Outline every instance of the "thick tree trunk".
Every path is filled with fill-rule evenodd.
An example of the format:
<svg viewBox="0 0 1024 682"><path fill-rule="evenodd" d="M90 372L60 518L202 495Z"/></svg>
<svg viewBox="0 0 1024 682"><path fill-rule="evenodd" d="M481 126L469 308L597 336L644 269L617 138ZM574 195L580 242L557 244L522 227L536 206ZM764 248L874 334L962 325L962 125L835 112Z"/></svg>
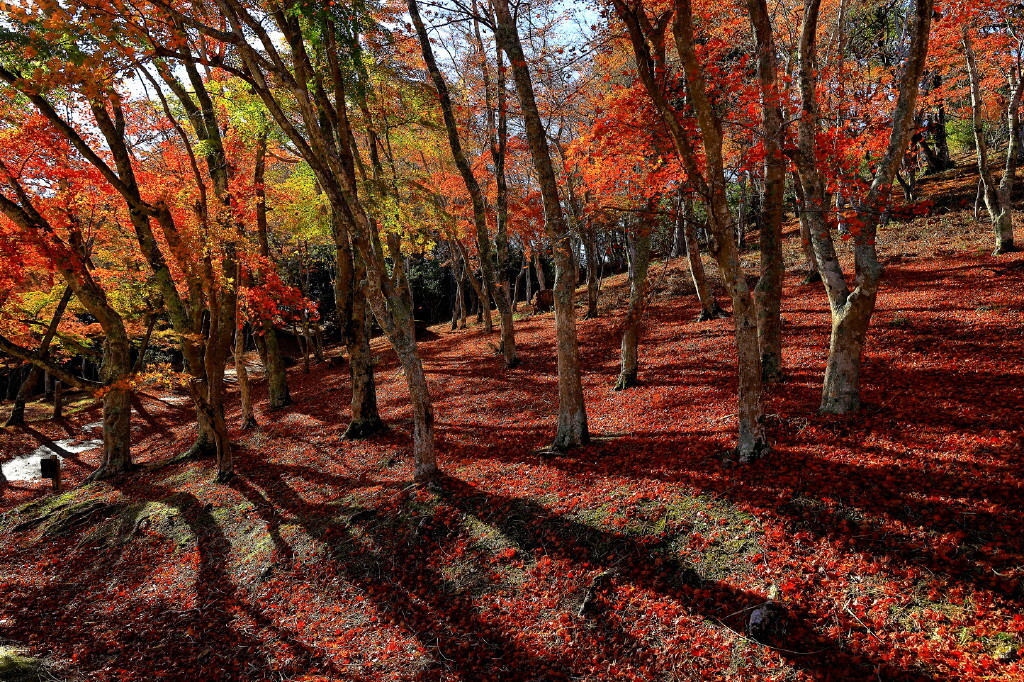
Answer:
<svg viewBox="0 0 1024 682"><path fill-rule="evenodd" d="M860 408L860 373L862 361L862 353L874 305L874 296L859 294L853 297L838 310L833 310L829 353L827 362L820 409L822 413L840 414L855 411Z"/></svg>
<svg viewBox="0 0 1024 682"><path fill-rule="evenodd" d="M103 347L103 362L101 370L102 379L107 388L103 398L103 450L99 468L88 477L87 482L113 477L135 469L130 453L131 417L130 392L123 386L131 371L130 354L130 343L126 334L113 333L108 335Z"/></svg>
<svg viewBox="0 0 1024 682"><path fill-rule="evenodd" d="M631 283L627 315L625 319L620 351L620 372L614 390L619 391L634 387L637 383L638 367L638 343L642 318L645 305L647 276L650 262L650 248L651 234L648 228L635 237L635 261L634 276Z"/></svg>
<svg viewBox="0 0 1024 682"><path fill-rule="evenodd" d="M379 414L377 399L373 356L370 344L370 320L365 293L366 281L366 269L363 259L352 247L347 226L341 216L335 214L333 221L334 236L337 246L336 253L335 296L338 321L348 354L351 392L350 407L350 421L343 438L356 439L369 437L385 429L385 425Z"/></svg>
<svg viewBox="0 0 1024 682"><path fill-rule="evenodd" d="M527 59L524 53L516 24L506 0L495 0L494 7L497 15L496 40L508 57L524 122L534 168L540 186L545 218L545 229L553 247L555 266L554 296L559 394L558 426L553 448L560 450L588 443L590 438L581 379L575 309L573 298L576 274L569 232L563 211L545 130L536 101Z"/></svg>
<svg viewBox="0 0 1024 682"><path fill-rule="evenodd" d="M263 321L263 342L265 349L265 365L268 384L268 409L273 410L279 410L292 404L287 378L287 371L281 353L276 330L271 321Z"/></svg>

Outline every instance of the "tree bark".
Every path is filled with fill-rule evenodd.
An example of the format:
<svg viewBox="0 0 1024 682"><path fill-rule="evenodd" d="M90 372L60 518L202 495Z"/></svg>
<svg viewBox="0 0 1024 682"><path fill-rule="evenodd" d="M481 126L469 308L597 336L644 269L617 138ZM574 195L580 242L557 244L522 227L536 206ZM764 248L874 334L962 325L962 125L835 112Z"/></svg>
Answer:
<svg viewBox="0 0 1024 682"><path fill-rule="evenodd" d="M534 168L540 186L545 218L545 230L552 243L556 268L554 292L559 398L558 428L552 448L561 450L588 443L590 438L581 380L575 310L573 298L576 272L568 227L563 211L545 131L536 101L528 63L507 0L493 0L497 16L496 39L508 57L523 118Z"/></svg>
<svg viewBox="0 0 1024 682"><path fill-rule="evenodd" d="M41 371L39 367L32 365L26 377L23 381L14 402L11 413L4 426L15 426L24 424L24 409L34 385L38 382ZM66 287L59 301L49 324L39 345L38 354L42 357L47 357L50 345L72 295L71 287Z"/></svg>
<svg viewBox="0 0 1024 682"><path fill-rule="evenodd" d="M351 393L350 406L350 421L343 437L347 439L357 439L369 437L385 429L385 425L380 416L377 398L373 355L370 343L370 319L365 294L366 269L361 257L353 249L346 222L335 212L332 221L336 248L335 300L339 326L348 352Z"/></svg>
<svg viewBox="0 0 1024 682"><path fill-rule="evenodd" d="M813 246L811 241L810 218L806 209L805 198L799 174L794 170L792 175L794 190L797 202L797 211L800 229L801 246L805 261L806 273L803 283L808 284L822 281L819 273Z"/></svg>
<svg viewBox="0 0 1024 682"><path fill-rule="evenodd" d="M697 321L703 322L728 316L720 307L707 279L694 226L692 206L692 200L687 197L683 202L683 209L677 217L677 229L683 232L684 247L690 273L701 308Z"/></svg>
<svg viewBox="0 0 1024 682"><path fill-rule="evenodd" d="M635 255L634 276L631 281L629 301L620 348L620 372L613 390L620 391L637 386L638 364L638 343L642 318L645 306L647 277L650 261L650 249L651 235L650 230L643 226L635 238Z"/></svg>
<svg viewBox="0 0 1024 682"><path fill-rule="evenodd" d="M776 382L783 378L782 355L781 304L784 273L784 263L782 251L782 226L786 171L788 163L782 154L785 132L781 90L778 85L778 67L771 18L766 0L747 0L748 10L757 45L757 70L761 94L762 120L762 139L765 152L764 200L759 234L761 275L754 291L763 378L766 382Z"/></svg>
<svg viewBox="0 0 1024 682"><path fill-rule="evenodd" d="M278 410L292 404L287 378L287 371L281 355L276 329L270 320L261 321L263 343L265 350L265 367L268 385L268 409ZM265 181L266 160L268 137L265 132L258 137L256 151L256 159L254 175L254 183L256 198L256 218L257 236L260 254L266 262L267 267L274 266L269 243Z"/></svg>
<svg viewBox="0 0 1024 682"><path fill-rule="evenodd" d="M800 40L798 79L801 103L796 160L805 197L815 255L829 301L832 319L831 341L822 394L820 412L840 414L857 410L860 405L860 373L863 350L883 270L877 259L875 240L884 199L891 190L892 183L910 141L918 92L927 54L933 0L916 0L911 20L908 59L899 81L889 142L858 212L860 225L853 237L856 276L853 291L849 288L836 254L834 242L826 217L831 201L817 161L816 139L819 123L817 93L817 31L821 0L806 0Z"/></svg>
<svg viewBox="0 0 1024 682"><path fill-rule="evenodd" d="M244 329L237 329L233 354L237 380L240 394L241 410L241 426L243 430L254 428L258 425L253 407L249 377L244 357L245 353Z"/></svg>
<svg viewBox="0 0 1024 682"><path fill-rule="evenodd" d="M484 306L486 327L489 332L492 327L489 317L490 302L488 296L494 301L499 313L501 336L501 348L507 368L515 367L519 362L516 354L512 313L507 290L497 272L487 224L487 213L485 197L462 147L448 86L436 63L428 34L420 16L416 0L407 0L409 13L418 35L422 53L427 69L438 95L451 151L456 165L471 198L484 295L482 302Z"/></svg>
<svg viewBox="0 0 1024 682"><path fill-rule="evenodd" d="M589 225L584 238L584 248L587 261L586 276L588 306L585 318L595 318L599 316L598 305L599 287L598 272L598 251L596 243L596 227Z"/></svg>
<svg viewBox="0 0 1024 682"><path fill-rule="evenodd" d="M1009 131L1004 173L998 186L994 180L991 171L982 114L983 105L980 78L968 26L966 22L962 28L962 43L964 47L971 93L971 103L972 119L982 194L993 225L994 247L993 256L1015 251L1012 222L1012 192L1015 178L1020 129L1019 111L1024 84L1020 71L1009 76L1010 96L1006 116Z"/></svg>

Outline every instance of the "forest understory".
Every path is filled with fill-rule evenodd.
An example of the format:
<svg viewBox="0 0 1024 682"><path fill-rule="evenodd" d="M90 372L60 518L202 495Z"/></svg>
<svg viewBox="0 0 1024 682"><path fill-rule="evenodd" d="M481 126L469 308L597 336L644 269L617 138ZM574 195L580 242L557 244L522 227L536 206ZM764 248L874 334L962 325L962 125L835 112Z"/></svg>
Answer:
<svg viewBox="0 0 1024 682"><path fill-rule="evenodd" d="M520 315L516 332L522 366L507 371L494 349L496 334L439 327L420 346L435 407L441 477L426 486L412 484L409 394L393 351L376 338L380 407L389 431L366 441L343 441L350 386L342 360L289 371L294 406L268 413L264 384L254 372L258 429L233 431L236 478L216 485L214 461L173 461L194 440L194 411L176 395L147 391L133 397L133 455L144 471L107 482L78 485L98 465L99 449L67 455L63 495L50 495L47 482L10 482L0 499L0 678L83 680L796 680L1012 680L1024 678L1019 654L1024 636L1024 525L1020 513L1024 427L1024 256L992 257L964 202L942 187L953 210L887 226L878 235L886 271L864 363L864 409L851 416L817 415L830 321L821 284L801 284L796 226L786 227L787 271L783 309L785 382L771 387L765 407L771 453L740 471L725 458L734 436L736 376L731 320L695 322L699 308L682 258L655 262L643 330L639 387L616 393L619 333L628 286L623 275L604 280L600 318L580 321L581 358L593 443L557 456L548 453L556 407L552 314ZM40 419L0 431L0 452L12 457L57 439L86 440L100 408L83 401L58 421ZM745 635L750 613L772 600L783 624L765 644ZM232 389L228 420L237 425L237 397Z"/></svg>

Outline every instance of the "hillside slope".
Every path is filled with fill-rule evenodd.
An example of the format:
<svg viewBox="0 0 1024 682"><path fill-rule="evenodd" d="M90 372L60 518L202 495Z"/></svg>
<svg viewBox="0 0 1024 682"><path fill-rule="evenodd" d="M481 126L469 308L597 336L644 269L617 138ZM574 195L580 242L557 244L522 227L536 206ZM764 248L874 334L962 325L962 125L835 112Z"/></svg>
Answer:
<svg viewBox="0 0 1024 682"><path fill-rule="evenodd" d="M212 461L159 465L189 445L191 410L169 395L139 395L134 422L135 455L150 471L49 496L41 483L12 483L0 501L0 636L45 659L53 676L95 680L304 680L1021 679L1024 670L1016 655L1024 628L1024 522L1020 517L1024 399L1024 257L988 257L987 243L962 210L887 227L880 241L889 265L865 361L865 410L847 418L815 414L827 346L828 310L819 287L799 284L797 246L790 236L784 317L786 382L770 390L767 419L773 450L766 460L740 468L720 463L736 427L731 319L698 323L682 260L656 264L641 348L641 387L613 393L624 278L606 280L600 319L580 321L581 350L593 445L556 458L538 454L553 435L556 395L552 315L524 317L516 326L523 367L505 371L486 333L435 328L439 337L421 345L435 403L442 480L425 488L411 486L411 411L394 355L379 343L379 393L389 433L366 442L344 442L347 368L317 366L309 376L292 370L293 408L267 414L263 385L257 385L259 429L235 433L238 477L228 486L215 485ZM98 419L95 409L0 433L0 452L19 454L50 438L83 437L82 427ZM787 633L762 646L743 635L746 618L771 595L784 607ZM67 483L79 483L97 463L94 450L67 460Z"/></svg>

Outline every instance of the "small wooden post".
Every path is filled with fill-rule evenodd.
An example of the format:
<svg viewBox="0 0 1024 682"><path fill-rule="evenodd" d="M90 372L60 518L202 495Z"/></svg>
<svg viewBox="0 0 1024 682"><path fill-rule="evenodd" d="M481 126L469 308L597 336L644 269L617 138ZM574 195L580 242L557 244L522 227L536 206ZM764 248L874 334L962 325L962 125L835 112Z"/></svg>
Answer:
<svg viewBox="0 0 1024 682"><path fill-rule="evenodd" d="M51 479L53 492L59 493L61 489L61 462L58 455L54 454L49 457L42 458L40 461L42 477Z"/></svg>

